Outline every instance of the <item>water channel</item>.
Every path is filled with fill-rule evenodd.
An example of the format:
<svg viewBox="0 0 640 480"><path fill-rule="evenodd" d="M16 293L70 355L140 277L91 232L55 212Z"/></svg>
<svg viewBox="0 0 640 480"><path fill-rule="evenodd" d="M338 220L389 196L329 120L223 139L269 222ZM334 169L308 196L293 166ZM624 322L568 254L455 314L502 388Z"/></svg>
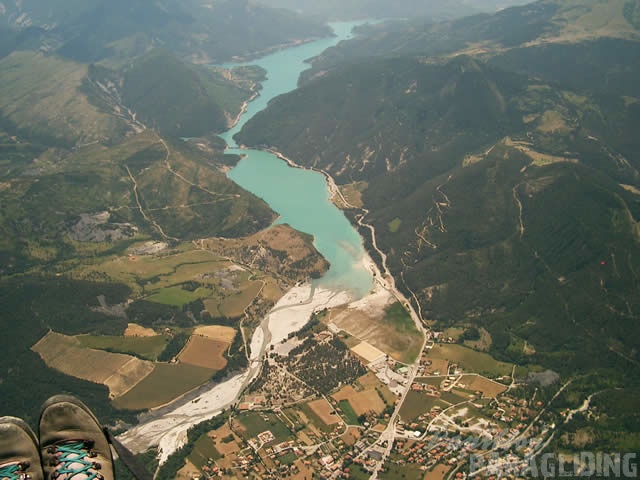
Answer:
<svg viewBox="0 0 640 480"><path fill-rule="evenodd" d="M267 107L269 101L277 96L295 90L301 72L310 67L306 60L319 54L327 48L351 37L353 27L363 22L341 22L332 24L336 37L317 41L280 51L248 64L260 66L267 71L268 78L263 84L260 96L250 103L236 125L222 136L229 146L228 152L243 155L243 160L229 173L229 177L241 186L263 199L280 215L277 223L286 223L298 230L313 235L316 247L331 265L329 272L321 279L316 282L317 286L336 291L347 291L357 299L367 294L373 283L372 274L363 261L366 255L361 237L338 208L331 203L325 177L319 172L292 167L272 153L259 150L239 149L233 137L252 117ZM291 159L296 163L302 159Z"/></svg>
<svg viewBox="0 0 640 480"><path fill-rule="evenodd" d="M277 223L287 223L297 230L313 235L316 248L331 264L329 271L312 285L300 286L293 289L282 298L256 331L251 342L251 365L246 371L218 384L208 384L181 401L151 413L138 425L122 434L119 439L133 451L140 453L158 445L161 464L187 441L187 432L190 427L211 418L236 401L243 390L260 371L261 360L268 344L277 342L306 323L314 310L363 298L373 287L373 275L362 239L340 210L330 202L327 180L321 173L293 167L270 152L240 148L232 138L247 121L266 107L271 99L295 89L301 72L310 67L306 61L341 41L350 38L353 27L365 22L343 22L332 24L336 36L285 49L249 63L266 69L268 78L263 84L259 96L250 102L235 127L220 136L228 143L228 153L242 154L243 158L228 176L245 189L264 199L279 216Z"/></svg>

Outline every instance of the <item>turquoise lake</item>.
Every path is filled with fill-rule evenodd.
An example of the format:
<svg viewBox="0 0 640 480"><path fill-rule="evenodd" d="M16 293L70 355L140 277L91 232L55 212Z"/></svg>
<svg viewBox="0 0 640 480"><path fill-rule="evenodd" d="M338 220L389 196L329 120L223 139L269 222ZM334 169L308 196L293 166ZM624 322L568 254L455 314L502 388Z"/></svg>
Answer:
<svg viewBox="0 0 640 480"><path fill-rule="evenodd" d="M268 78L264 83L259 96L251 102L235 127L221 135L229 147L228 152L246 156L227 175L236 183L266 201L279 216L277 223L289 224L296 229L314 236L316 247L332 266L325 276L313 283L318 287L339 291L348 291L357 298L364 297L373 286L373 276L363 261L366 254L361 237L338 208L330 202L326 180L321 173L292 167L271 153L253 149L238 149L233 137L251 117L265 108L271 99L295 89L301 72L310 67L305 61L343 40L350 38L353 27L364 22L343 22L331 24L337 37L325 39L286 49L245 64L258 65L266 70ZM291 158L298 164L302 159Z"/></svg>

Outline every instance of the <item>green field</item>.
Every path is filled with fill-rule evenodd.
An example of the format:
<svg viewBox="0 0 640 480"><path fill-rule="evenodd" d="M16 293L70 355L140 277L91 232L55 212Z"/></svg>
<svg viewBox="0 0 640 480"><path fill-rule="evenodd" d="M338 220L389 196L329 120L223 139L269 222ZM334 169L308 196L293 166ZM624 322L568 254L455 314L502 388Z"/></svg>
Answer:
<svg viewBox="0 0 640 480"><path fill-rule="evenodd" d="M155 361L165 348L169 341L169 337L165 335L159 335L151 337L139 337L107 336L83 335L76 337L82 346L90 348L104 350L112 352L130 354L145 359Z"/></svg>
<svg viewBox="0 0 640 480"><path fill-rule="evenodd" d="M80 271L87 276L98 272L105 273L110 278L127 284L135 291L140 291L142 285L148 301L165 305L180 307L201 299L205 301L207 308L213 315L234 318L241 316L246 308L259 292L263 283L250 279L252 272L240 271L229 272L225 270L233 264L227 260L220 258L208 251L193 250L191 244L181 244L181 251L129 258L122 256L113 256L100 264L87 267L81 267ZM223 287L223 280L233 283L233 288L229 290ZM197 283L200 287L193 290L183 286Z"/></svg>
<svg viewBox="0 0 640 480"><path fill-rule="evenodd" d="M353 480L369 480L371 474L365 471L361 466L354 464L353 464L349 467L350 469L350 479Z"/></svg>
<svg viewBox="0 0 640 480"><path fill-rule="evenodd" d="M423 377L418 377L414 380L417 382L432 386L440 386L441 384L447 377L443 375L442 375L437 376Z"/></svg>
<svg viewBox="0 0 640 480"><path fill-rule="evenodd" d="M199 469L208 464L207 463L209 458L216 460L221 458L221 454L217 451L211 438L207 434L203 434L196 442L192 452L188 459Z"/></svg>
<svg viewBox="0 0 640 480"><path fill-rule="evenodd" d="M260 291L262 287L262 282L254 281L253 282L245 281L247 283L242 283L244 288L240 291L224 298L218 308L223 315L229 318L236 318L242 316L245 310Z"/></svg>
<svg viewBox="0 0 640 480"><path fill-rule="evenodd" d="M153 408L167 403L208 381L216 371L210 369L183 364L168 364L160 363L155 366L155 370L130 391L121 397L114 400L113 403L116 408L135 410Z"/></svg>
<svg viewBox="0 0 640 480"><path fill-rule="evenodd" d="M268 421L264 419L262 414L255 412L251 412L239 416L238 419L245 428L245 435L247 439L257 437L258 434L268 430L275 436L275 440L267 445L276 444L291 439L292 435L290 431L287 427L276 415L271 413L266 414Z"/></svg>
<svg viewBox="0 0 640 480"><path fill-rule="evenodd" d="M192 292L177 286L162 289L148 297L147 300L154 302L172 306L181 307L200 299L206 298L212 295L212 291L206 288L199 288Z"/></svg>
<svg viewBox="0 0 640 480"><path fill-rule="evenodd" d="M292 465L297 459L298 458L296 454L290 451L279 457L278 458L279 461L284 465Z"/></svg>
<svg viewBox="0 0 640 480"><path fill-rule="evenodd" d="M414 464L399 465L392 461L386 463L388 467L385 472L379 475L379 478L387 480L407 479L408 480L422 480L426 476L424 472L420 470L420 465ZM397 461L405 458L397 455L392 455L391 458Z"/></svg>
<svg viewBox="0 0 640 480"><path fill-rule="evenodd" d="M174 271L168 274L161 275L159 280L152 284L152 288L164 288L191 281L196 277L206 273L222 270L231 264L227 261L211 261L212 255L209 255L208 261L197 261L193 263L186 261L191 255L187 253L175 257L177 258L171 262L172 257L166 257L173 265L176 260L181 260L186 263L180 263L174 267ZM208 285L215 285L219 283L216 278L202 278L201 283ZM157 260L161 261L165 257L161 257ZM199 256L194 255L193 258L197 259Z"/></svg>
<svg viewBox="0 0 640 480"><path fill-rule="evenodd" d="M450 344L435 345L429 352L428 356L437 359L443 359L447 360L451 363L457 363L464 371L483 374L493 378L498 376L511 375L513 364L498 361L488 354L475 351L460 345Z"/></svg>
<svg viewBox="0 0 640 480"><path fill-rule="evenodd" d="M193 250L189 243L184 245L189 250L176 253L162 254L138 257L134 261L122 256L114 256L99 264L89 267L85 267L86 271L98 271L106 273L111 279L123 282L134 288L138 287L140 280L149 283L152 290L169 287L192 280L197 275L202 273L218 271L231 265L228 261L218 259L207 251Z"/></svg>
<svg viewBox="0 0 640 480"><path fill-rule="evenodd" d="M395 219L388 223L389 232L394 233L398 232L403 221L399 218L395 218Z"/></svg>
<svg viewBox="0 0 640 480"><path fill-rule="evenodd" d="M403 306L398 301L385 309L385 315L382 323L392 326L396 334L393 338L388 340L397 350L400 354L400 361L408 364L414 362L420 352L422 344L422 335L416 326L412 318Z"/></svg>
<svg viewBox="0 0 640 480"><path fill-rule="evenodd" d="M358 421L358 417L352 407L348 400L341 400L339 403L339 407L342 411L343 416L347 424L352 425L360 425L360 422Z"/></svg>
<svg viewBox="0 0 640 480"><path fill-rule="evenodd" d="M323 432L328 433L332 432L335 426L336 425L330 426L326 425L315 412L313 412L307 403L303 403L299 407L301 411L313 425L314 427Z"/></svg>
<svg viewBox="0 0 640 480"><path fill-rule="evenodd" d="M442 392L440 398L444 401L449 403L453 405L461 403L470 400L467 398L465 398L454 393L450 392Z"/></svg>
<svg viewBox="0 0 640 480"><path fill-rule="evenodd" d="M437 405L445 405L441 401L434 397L428 396L423 393L411 391L407 396L404 403L401 408L400 415L404 422L409 422L413 421L423 414L430 412L433 407Z"/></svg>

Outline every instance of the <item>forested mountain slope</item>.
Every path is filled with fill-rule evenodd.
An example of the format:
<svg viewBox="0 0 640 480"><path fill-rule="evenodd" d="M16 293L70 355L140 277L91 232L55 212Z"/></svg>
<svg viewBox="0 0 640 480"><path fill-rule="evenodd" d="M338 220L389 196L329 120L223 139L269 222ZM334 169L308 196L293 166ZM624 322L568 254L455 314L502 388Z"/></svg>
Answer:
<svg viewBox="0 0 640 480"><path fill-rule="evenodd" d="M403 0L392 2L381 0L331 0L320 2L313 0L263 0L262 3L270 6L284 8L306 14L334 20L339 20L357 18L404 18L427 17L433 20L440 20L466 16L484 11L495 11L499 9L514 5L527 3L527 0L482 0L478 1L462 0Z"/></svg>
<svg viewBox="0 0 640 480"><path fill-rule="evenodd" d="M179 54L197 61L213 63L254 54L294 42L311 38L330 35L330 30L320 23L286 10L269 8L247 0L237 1L224 0L203 2L192 0L181 1L115 0L91 0L83 3L70 0L59 2L41 2L33 0L29 2L8 2L2 13L9 25L18 31L29 32L29 39L21 39L28 48L40 48L48 52L56 52L66 57L83 62L93 62L110 58L120 59L142 54L155 47L166 47Z"/></svg>
<svg viewBox="0 0 640 480"><path fill-rule="evenodd" d="M572 64L588 62L589 67L597 72L614 64L629 69L632 64L627 62L630 55L637 59L637 46L628 42L640 40L640 3L636 0L539 0L529 4L505 9L493 14L481 14L447 22L434 23L420 18L383 24L370 29L367 34L328 50L314 64L314 71L306 76L312 75L340 62L369 57L413 55L431 56L450 56L464 53L485 59L497 56L506 56L504 63L512 59L523 67L528 64L528 73L568 77ZM527 55L533 56L536 62L529 62ZM565 66L564 72L560 71L560 64Z"/></svg>
<svg viewBox="0 0 640 480"><path fill-rule="evenodd" d="M617 362L615 351L636 358L634 335L639 297L640 241L637 220L640 216L638 141L632 132L640 126L640 104L618 98L586 95L484 65L466 56L441 64L410 58L378 61L338 68L272 103L269 109L249 122L238 137L244 144L272 146L304 165L326 170L341 184L366 181L363 200L394 274L418 300L426 318L439 320L442 325L470 322L486 326L494 338L493 350L497 355L519 361L539 361L560 370L595 368L596 351Z"/></svg>
<svg viewBox="0 0 640 480"><path fill-rule="evenodd" d="M10 347L0 364L0 398L4 413L33 419L44 396L64 391L78 395L91 404L105 421L134 420L134 414L115 410L108 387L92 383L96 378L68 376L70 371L47 364L30 348L49 333L109 335L122 345L127 322L145 321L157 329L160 350L171 344L164 328L188 329L202 322L215 323L202 302L209 296L216 299L217 291L201 286L217 271L226 268L213 254L197 252L193 240L212 237L238 238L251 235L271 225L275 217L268 205L227 178L226 172L239 158L224 154L224 143L215 136L234 122L244 103L258 93L265 72L259 68L220 69L192 63L187 58L199 50L185 50L180 58L171 48L157 48L153 30L182 20L165 11L163 2L107 2L87 2L77 7L71 2L24 2L15 5L25 9L42 7L43 17L22 15L22 20L0 28L0 231L0 326ZM139 258L147 266L130 276L114 275L107 265L123 260L128 268ZM244 356L241 339L225 353L224 364L237 369ZM161 275L177 273L180 265L190 272L165 286ZM272 47L266 40L251 44L238 42L243 52ZM199 31L177 28L168 32L185 40ZM244 14L235 3L226 6L240 25ZM184 388L191 389L219 372L213 370ZM254 288L252 281L226 283L229 288ZM268 22L269 9L246 7ZM155 281L159 301L147 300L154 294L144 290ZM240 51L217 45L231 57ZM289 35L284 24L273 38ZM302 242L311 246L311 238L299 237ZM298 18L278 11L280 18ZM210 262L192 261L200 255ZM210 306L217 319L223 315ZM190 336L179 330L178 339Z"/></svg>

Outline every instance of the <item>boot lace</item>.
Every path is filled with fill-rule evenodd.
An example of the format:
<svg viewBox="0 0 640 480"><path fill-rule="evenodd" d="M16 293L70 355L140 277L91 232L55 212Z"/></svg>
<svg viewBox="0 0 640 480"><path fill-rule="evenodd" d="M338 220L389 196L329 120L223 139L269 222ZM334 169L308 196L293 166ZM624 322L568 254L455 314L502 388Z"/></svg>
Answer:
<svg viewBox="0 0 640 480"><path fill-rule="evenodd" d="M25 471L27 465L21 462L12 463L0 466L0 480L25 480L31 478Z"/></svg>
<svg viewBox="0 0 640 480"><path fill-rule="evenodd" d="M69 480L74 478L90 480L102 480L103 476L95 470L101 469L101 465L92 459L97 455L91 449L93 443L84 441L74 441L52 447L56 457L55 461L56 469L52 475L53 479L61 479Z"/></svg>

